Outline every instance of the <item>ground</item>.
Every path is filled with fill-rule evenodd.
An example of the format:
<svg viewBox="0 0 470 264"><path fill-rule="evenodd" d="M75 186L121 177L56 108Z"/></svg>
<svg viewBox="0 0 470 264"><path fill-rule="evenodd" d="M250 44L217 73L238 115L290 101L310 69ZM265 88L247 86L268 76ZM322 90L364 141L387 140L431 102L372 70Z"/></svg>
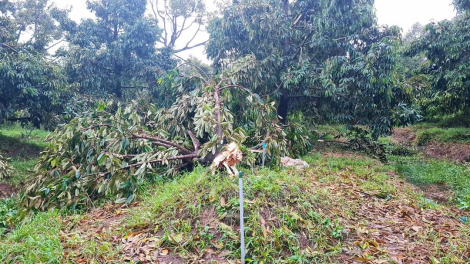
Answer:
<svg viewBox="0 0 470 264"><path fill-rule="evenodd" d="M246 245L247 243L247 263L466 263L470 257L470 238L469 211L464 208L465 197L469 194L470 171L465 164L455 164L446 160L434 160L420 154L406 157L391 156L388 165L361 154L324 146L303 157L311 167L300 171L287 168L276 170L244 170ZM40 213L1 238L4 243L0 244L0 262L47 263L236 263L239 255L238 182L223 174L213 176L203 167L172 180L164 179L144 189L138 202L125 206L108 202L82 214L63 211Z"/></svg>
<svg viewBox="0 0 470 264"><path fill-rule="evenodd" d="M25 129L18 125L0 127L0 154L12 160L10 162L14 170L14 172L11 178L0 181L0 199L11 196L13 194L17 193L20 187L25 185L27 181L31 179L32 172L37 161L40 153L47 144L44 140L48 133L47 131L34 129L33 130Z"/></svg>

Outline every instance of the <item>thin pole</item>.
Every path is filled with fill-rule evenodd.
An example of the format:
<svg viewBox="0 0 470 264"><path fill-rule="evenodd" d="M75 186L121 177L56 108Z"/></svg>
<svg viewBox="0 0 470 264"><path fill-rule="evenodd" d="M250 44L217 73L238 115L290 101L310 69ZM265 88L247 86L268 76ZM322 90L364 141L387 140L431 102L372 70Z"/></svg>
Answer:
<svg viewBox="0 0 470 264"><path fill-rule="evenodd" d="M265 163L265 156L266 144L264 141L262 147L263 147L262 158L262 166L264 169Z"/></svg>
<svg viewBox="0 0 470 264"><path fill-rule="evenodd" d="M239 186L240 206L240 226L241 246L241 264L245 264L245 250L244 231L244 220L243 213L244 215L243 208L243 186L242 173L240 170L239 175Z"/></svg>

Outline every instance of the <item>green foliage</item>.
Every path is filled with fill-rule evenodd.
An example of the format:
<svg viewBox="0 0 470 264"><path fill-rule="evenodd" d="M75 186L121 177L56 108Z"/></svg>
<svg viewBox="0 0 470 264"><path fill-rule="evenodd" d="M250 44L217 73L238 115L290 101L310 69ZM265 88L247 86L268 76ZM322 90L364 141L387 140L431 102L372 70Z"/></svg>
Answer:
<svg viewBox="0 0 470 264"><path fill-rule="evenodd" d="M445 129L441 128L430 128L428 129L422 129L418 130L416 135L415 144L419 146L423 146L430 142L470 142L470 128L449 128Z"/></svg>
<svg viewBox="0 0 470 264"><path fill-rule="evenodd" d="M125 104L109 102L99 104L95 110L73 119L67 124L59 128L47 138L49 145L44 152L37 166L38 178L27 190L22 202L24 207L43 210L54 207L72 207L91 205L94 199L113 194L117 195L116 202L129 203L135 198L135 192L147 177L154 175L171 175L184 168L190 168L198 162L205 164L209 163L222 147L221 140L243 144L249 148L259 149L262 141L266 143L268 150L268 158L275 164L281 155L288 155L295 152L294 148L307 149L307 141L300 128L293 126L284 130L277 122L272 104L263 102L257 95L242 87L231 82L231 78L222 75L209 79L200 79L198 88L182 95L169 107L160 109L143 99ZM182 84L186 83L186 78L179 78Z"/></svg>
<svg viewBox="0 0 470 264"><path fill-rule="evenodd" d="M1 238L4 231L6 229L12 226L13 223L12 219L16 216L17 212L18 200L13 198L8 198L4 199L0 199L0 237Z"/></svg>
<svg viewBox="0 0 470 264"><path fill-rule="evenodd" d="M60 41L63 34L57 24L66 20L68 11L57 8L50 4L48 0L24 0L10 3L4 1L5 8L0 10L0 23L2 30L0 37L0 123L6 119L15 120L30 120L38 127L42 123L53 125L55 121L55 116L63 110L62 105L69 96L69 85L61 67L48 57L47 51L52 41ZM23 36L30 38L25 42L20 40Z"/></svg>
<svg viewBox="0 0 470 264"><path fill-rule="evenodd" d="M469 11L470 9L470 1L468 0L454 0L453 3L456 9L460 12Z"/></svg>
<svg viewBox="0 0 470 264"><path fill-rule="evenodd" d="M355 125L367 125L377 135L387 133L394 124L408 122L412 115L416 115L415 111L404 111L410 101L409 94L405 93L395 71L398 56L399 32L397 28L378 28L372 1L318 1L314 0L289 2L264 0L260 1L245 0L235 2L222 11L223 17L215 18L211 21L208 29L211 35L207 48L208 54L218 68L230 68L238 72L237 80L262 96L273 96L279 100L278 111L284 122L287 117L287 111L302 111L308 119L319 115L325 119L338 121Z"/></svg>
<svg viewBox="0 0 470 264"><path fill-rule="evenodd" d="M399 174L404 175L407 180L415 184L421 185L438 184L444 184L452 189L455 193L455 197L449 197L460 204L463 209L470 209L468 205L470 202L470 167L467 165L456 165L448 161L428 160L423 161L421 157L397 157L396 169Z"/></svg>
<svg viewBox="0 0 470 264"><path fill-rule="evenodd" d="M155 21L144 16L147 0L112 0L87 1L88 8L97 18L84 20L78 25L73 25L65 29L70 46L66 54L66 70L71 82L80 83L80 93L94 95L102 97L112 93L121 99L126 94L134 95L138 91L144 89L151 89L156 88L161 69L171 69L176 65L170 57L171 53L169 49L156 50L156 44L161 32Z"/></svg>
<svg viewBox="0 0 470 264"><path fill-rule="evenodd" d="M384 145L377 141L373 139L372 135L367 131L361 128L357 127L351 127L346 136L348 139L349 146L348 147L354 150L358 151L362 151L369 155L376 158L385 163L387 162L387 154Z"/></svg>
<svg viewBox="0 0 470 264"><path fill-rule="evenodd" d="M470 84L470 57L467 55L470 54L470 12L463 11L468 4L467 0L463 1L455 1L456 5L462 12L450 21L447 20L436 23L431 23L426 26L424 34L418 39L413 42L406 49L405 54L409 56L415 56L419 54L424 54L428 61L421 66L421 73L426 75L429 80L429 88L424 91L419 101L420 105L424 108L426 115L430 116L454 113L460 111L468 116L470 104L470 91L468 88Z"/></svg>
<svg viewBox="0 0 470 264"><path fill-rule="evenodd" d="M63 258L63 250L60 241L60 230L62 223L57 211L53 210L45 213L40 213L4 237L2 237L2 243L0 243L0 262L5 263L61 263L61 259Z"/></svg>

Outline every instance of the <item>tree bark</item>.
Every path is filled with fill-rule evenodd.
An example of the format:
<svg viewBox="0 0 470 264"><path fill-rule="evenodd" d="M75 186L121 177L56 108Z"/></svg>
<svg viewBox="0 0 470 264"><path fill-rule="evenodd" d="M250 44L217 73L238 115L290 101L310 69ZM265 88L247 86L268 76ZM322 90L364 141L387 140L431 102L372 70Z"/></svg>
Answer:
<svg viewBox="0 0 470 264"><path fill-rule="evenodd" d="M288 107L289 101L289 91L283 86L285 85L281 85L280 89L281 93L281 96L277 110L277 115L281 118L280 122L285 125L287 122ZM287 65L286 66L287 57L289 53L290 46L290 42L288 38L286 37L283 42L283 55L284 59L283 66L284 69ZM287 19L289 15L289 1L287 0L282 0L283 2L283 7L284 15L287 22Z"/></svg>
<svg viewBox="0 0 470 264"><path fill-rule="evenodd" d="M277 108L277 115L281 118L280 121L282 124L286 124L287 122L287 118L289 99L289 94L287 88L286 90L282 85L281 89L280 87L281 95L278 107Z"/></svg>
<svg viewBox="0 0 470 264"><path fill-rule="evenodd" d="M223 135L221 123L222 122L221 111L221 107L222 107L219 95L219 88L217 87L215 87L214 94L213 94L215 102L216 112L217 125L216 129L216 133L220 142L221 141L223 140Z"/></svg>

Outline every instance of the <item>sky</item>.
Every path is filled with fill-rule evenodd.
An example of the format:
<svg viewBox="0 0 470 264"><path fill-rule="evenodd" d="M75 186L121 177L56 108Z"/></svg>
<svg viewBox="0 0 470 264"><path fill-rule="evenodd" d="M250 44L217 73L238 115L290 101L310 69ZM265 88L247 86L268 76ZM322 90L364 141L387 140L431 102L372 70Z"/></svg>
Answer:
<svg viewBox="0 0 470 264"><path fill-rule="evenodd" d="M418 22L424 25L432 21L438 21L446 19L452 19L455 15L455 11L452 5L452 0L375 0L375 6L379 24L384 25L396 25L402 27L404 34L410 29L412 25ZM91 18L92 14L86 9L86 0L53 0L58 7L68 7L72 6L71 18L78 22L83 18ZM191 55L207 62L203 47L199 47L179 54L181 57L186 58ZM208 38L208 34L203 32L194 39L193 44L201 42ZM207 0L206 4L210 9L214 9L214 0ZM186 44L185 39L181 39L180 46ZM187 38L190 38L189 33Z"/></svg>

